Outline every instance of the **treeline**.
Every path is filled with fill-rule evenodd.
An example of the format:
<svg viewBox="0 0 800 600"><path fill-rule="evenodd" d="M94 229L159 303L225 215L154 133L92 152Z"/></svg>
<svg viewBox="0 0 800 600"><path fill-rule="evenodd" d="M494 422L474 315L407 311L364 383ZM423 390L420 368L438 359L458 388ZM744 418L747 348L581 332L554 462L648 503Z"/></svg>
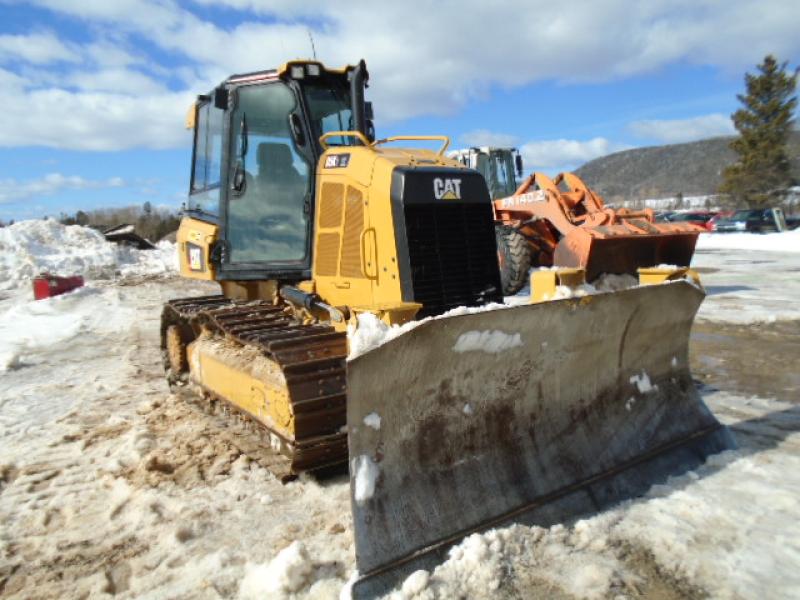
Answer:
<svg viewBox="0 0 800 600"><path fill-rule="evenodd" d="M133 225L137 234L151 241L156 242L178 229L180 218L176 213L168 209L160 208L154 208L148 201L141 207L132 206L116 208L104 208L87 211L80 210L71 215L62 213L58 220L63 224L88 226L100 230L104 230L124 224Z"/></svg>

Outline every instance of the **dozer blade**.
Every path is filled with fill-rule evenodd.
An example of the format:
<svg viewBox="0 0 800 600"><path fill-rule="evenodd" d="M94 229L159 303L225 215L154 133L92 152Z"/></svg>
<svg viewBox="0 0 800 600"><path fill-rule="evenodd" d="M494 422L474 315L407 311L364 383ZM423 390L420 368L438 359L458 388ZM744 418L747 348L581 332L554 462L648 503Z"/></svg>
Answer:
<svg viewBox="0 0 800 600"><path fill-rule="evenodd" d="M348 435L357 569L361 576L352 589L355 598L372 597L389 591L417 568L433 569L445 556L446 549L470 533L514 521L547 526L643 493L651 484L699 465L708 455L735 446L731 435L715 418L696 392L688 366L688 342L691 325L704 293L684 281L609 293L431 320L348 363Z"/></svg>
<svg viewBox="0 0 800 600"><path fill-rule="evenodd" d="M650 223L643 219L637 219L614 225L574 228L558 244L554 253L554 265L566 267L580 267L586 270L587 282L604 273L628 273L635 276L639 267L651 267L664 264L686 267L690 266L700 228L691 225Z"/></svg>

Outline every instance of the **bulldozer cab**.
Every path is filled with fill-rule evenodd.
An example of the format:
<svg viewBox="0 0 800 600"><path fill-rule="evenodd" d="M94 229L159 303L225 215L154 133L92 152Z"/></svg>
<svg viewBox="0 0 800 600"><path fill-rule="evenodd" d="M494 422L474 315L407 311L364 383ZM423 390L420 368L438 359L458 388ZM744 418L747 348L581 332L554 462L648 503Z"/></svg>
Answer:
<svg viewBox="0 0 800 600"><path fill-rule="evenodd" d="M188 212L193 217L219 225L219 239L212 255L220 280L300 280L310 277L315 169L322 150L318 140L326 132L348 130L358 127L366 134L371 130L365 124L363 94L365 71L361 65L331 72L315 61L295 61L275 70L232 76L210 94L199 97L195 107L195 131L193 164ZM354 143L355 138L327 139L328 145L346 145ZM354 111L353 97L360 107Z"/></svg>
<svg viewBox="0 0 800 600"><path fill-rule="evenodd" d="M516 148L475 147L464 150L459 150L449 153L451 157L455 158L465 165L478 171L485 177L492 199L508 197L514 193L518 185L517 180L522 178L523 170L522 158Z"/></svg>

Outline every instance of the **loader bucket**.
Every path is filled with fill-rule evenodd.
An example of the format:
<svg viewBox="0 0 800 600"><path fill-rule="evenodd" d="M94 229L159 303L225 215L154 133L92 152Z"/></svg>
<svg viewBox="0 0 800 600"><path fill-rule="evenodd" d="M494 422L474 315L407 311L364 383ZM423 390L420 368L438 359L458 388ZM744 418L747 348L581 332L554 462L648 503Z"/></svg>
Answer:
<svg viewBox="0 0 800 600"><path fill-rule="evenodd" d="M586 271L587 280L591 281L603 273L630 274L635 276L638 267L649 267L664 264L686 267L690 266L700 228L691 225L650 223L644 220L638 220L615 225L587 227L579 227L572 230L558 243L554 253L554 265L566 267L583 267Z"/></svg>
<svg viewBox="0 0 800 600"><path fill-rule="evenodd" d="M734 446L733 439L699 398L688 368L688 343L691 324L704 294L685 280L609 293L430 320L348 363L348 431L356 558L360 578L353 586L354 598L369 598L388 592L417 568L431 569L443 559L449 546L473 532L513 522L548 526L643 493L651 484L699 465L708 455Z"/></svg>

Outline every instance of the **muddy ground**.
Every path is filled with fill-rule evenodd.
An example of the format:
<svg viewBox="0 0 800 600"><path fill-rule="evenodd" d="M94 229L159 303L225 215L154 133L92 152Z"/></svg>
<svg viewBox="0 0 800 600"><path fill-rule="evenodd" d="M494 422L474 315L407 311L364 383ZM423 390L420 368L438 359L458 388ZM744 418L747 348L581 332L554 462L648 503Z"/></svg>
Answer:
<svg viewBox="0 0 800 600"><path fill-rule="evenodd" d="M690 343L690 359L693 376L702 383L724 391L734 392L746 396L752 395L796 403L800 402L800 321L782 321L742 325L705 321L699 321L693 326Z"/></svg>

